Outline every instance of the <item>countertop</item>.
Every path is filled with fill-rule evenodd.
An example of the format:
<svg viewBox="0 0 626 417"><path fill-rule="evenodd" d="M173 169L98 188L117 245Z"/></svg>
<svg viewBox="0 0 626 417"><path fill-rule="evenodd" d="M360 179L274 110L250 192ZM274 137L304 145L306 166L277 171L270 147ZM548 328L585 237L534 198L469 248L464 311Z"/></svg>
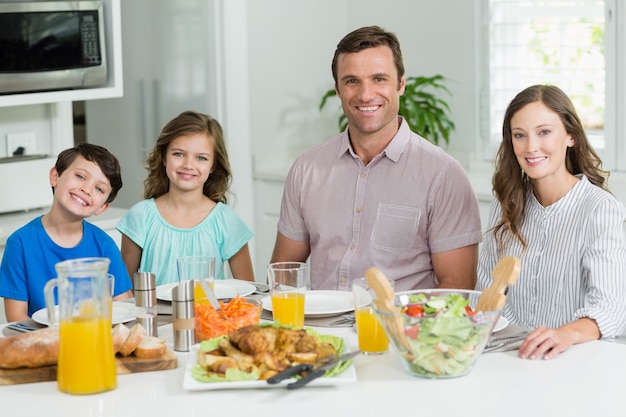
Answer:
<svg viewBox="0 0 626 417"><path fill-rule="evenodd" d="M16 230L27 223L31 220L48 212L49 207L38 209L4 214L0 214L0 246L4 246L8 237ZM114 229L121 217L125 214L127 210L121 208L109 207L106 211L99 215L85 219L104 230L110 229Z"/></svg>

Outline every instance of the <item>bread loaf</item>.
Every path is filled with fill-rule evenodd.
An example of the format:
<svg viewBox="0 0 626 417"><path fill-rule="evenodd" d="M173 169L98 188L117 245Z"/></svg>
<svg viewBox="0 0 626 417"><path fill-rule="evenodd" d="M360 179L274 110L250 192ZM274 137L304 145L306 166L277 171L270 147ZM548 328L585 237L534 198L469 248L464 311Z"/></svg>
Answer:
<svg viewBox="0 0 626 417"><path fill-rule="evenodd" d="M136 348L134 352L135 356L139 358L144 358L148 359L161 357L165 354L167 349L165 340L154 336L145 336L140 343Z"/></svg>
<svg viewBox="0 0 626 417"><path fill-rule="evenodd" d="M58 355L59 335L58 328L49 327L17 335L2 338L0 336L0 368L4 368L11 369L25 367L31 368L56 364L58 359Z"/></svg>
<svg viewBox="0 0 626 417"><path fill-rule="evenodd" d="M50 327L7 337L0 337L0 368L8 369L23 368L32 368L56 364L58 360L59 336L58 327ZM123 324L118 324L112 330L114 351L124 356L129 356L134 352L137 358L157 358L165 355L167 349L165 340L157 337L147 336L145 328L137 323L130 329Z"/></svg>

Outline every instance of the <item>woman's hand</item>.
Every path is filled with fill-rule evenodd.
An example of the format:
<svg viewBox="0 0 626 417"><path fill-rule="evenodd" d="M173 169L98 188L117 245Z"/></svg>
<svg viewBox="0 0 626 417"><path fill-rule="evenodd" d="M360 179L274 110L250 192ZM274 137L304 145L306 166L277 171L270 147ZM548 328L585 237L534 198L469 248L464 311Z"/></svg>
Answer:
<svg viewBox="0 0 626 417"><path fill-rule="evenodd" d="M542 358L545 360L550 359L567 350L573 345L599 339L601 335L595 320L588 318L582 318L555 329L543 327L538 327L525 338L519 349L518 356L523 359L535 359Z"/></svg>
<svg viewBox="0 0 626 417"><path fill-rule="evenodd" d="M573 346L573 341L569 338L567 332L560 329L554 329L543 327L538 327L525 338L519 349L518 356L523 359L535 359L542 358L545 360L550 359Z"/></svg>

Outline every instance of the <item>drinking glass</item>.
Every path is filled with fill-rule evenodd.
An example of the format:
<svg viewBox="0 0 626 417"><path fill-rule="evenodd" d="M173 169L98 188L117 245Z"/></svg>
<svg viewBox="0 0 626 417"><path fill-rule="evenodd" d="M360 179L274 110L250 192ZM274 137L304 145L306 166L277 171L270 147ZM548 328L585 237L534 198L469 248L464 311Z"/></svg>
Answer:
<svg viewBox="0 0 626 417"><path fill-rule="evenodd" d="M205 280L209 285L212 290L214 290L215 261L215 257L209 256L202 255L198 256L188 256L177 259L178 280L181 282L187 280L194 280L194 303L203 304L210 304L201 285L199 280Z"/></svg>
<svg viewBox="0 0 626 417"><path fill-rule="evenodd" d="M270 288L271 301L272 305L273 319L283 325L298 327L304 327L304 317L305 297L308 268L307 263L297 262L279 262L268 265L268 281Z"/></svg>
<svg viewBox="0 0 626 417"><path fill-rule="evenodd" d="M60 391L71 394L89 394L102 392L116 388L117 384L115 357L112 340L110 307L111 299L107 273L110 260L106 258L81 258L60 262L55 265L58 277L49 280L44 289L49 321L52 326L59 326L59 347L57 373L57 386ZM54 288L58 290L58 315L55 307Z"/></svg>
<svg viewBox="0 0 626 417"><path fill-rule="evenodd" d="M389 344L388 339L383 328L375 315L372 305L372 301L375 296L374 292L369 287L365 278L355 279L352 283L352 288L354 303L356 327L357 332L359 349L365 354L380 354L386 352ZM389 281L392 285L394 281Z"/></svg>

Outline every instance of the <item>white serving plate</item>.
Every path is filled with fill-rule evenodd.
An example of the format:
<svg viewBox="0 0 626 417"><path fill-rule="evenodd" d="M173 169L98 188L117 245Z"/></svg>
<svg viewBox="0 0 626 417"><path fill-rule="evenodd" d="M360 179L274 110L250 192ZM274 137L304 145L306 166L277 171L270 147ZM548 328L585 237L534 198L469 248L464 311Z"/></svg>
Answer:
<svg viewBox="0 0 626 417"><path fill-rule="evenodd" d="M183 383L183 389L193 391L205 391L231 389L250 389L285 388L286 385L295 381L294 377L275 384L269 384L266 380L244 381L212 382L202 382L198 381L192 377L192 369L196 362L197 353L199 349L199 344L192 347L184 374ZM348 368L344 370L341 374L330 377L322 377L315 379L306 385L311 387L336 386L356 382L357 378L356 370L353 362ZM347 342L344 338L345 345L347 349Z"/></svg>
<svg viewBox="0 0 626 417"><path fill-rule="evenodd" d="M500 331L507 327L509 323L507 319L505 317L501 316L500 316L493 329L492 332L493 333Z"/></svg>

